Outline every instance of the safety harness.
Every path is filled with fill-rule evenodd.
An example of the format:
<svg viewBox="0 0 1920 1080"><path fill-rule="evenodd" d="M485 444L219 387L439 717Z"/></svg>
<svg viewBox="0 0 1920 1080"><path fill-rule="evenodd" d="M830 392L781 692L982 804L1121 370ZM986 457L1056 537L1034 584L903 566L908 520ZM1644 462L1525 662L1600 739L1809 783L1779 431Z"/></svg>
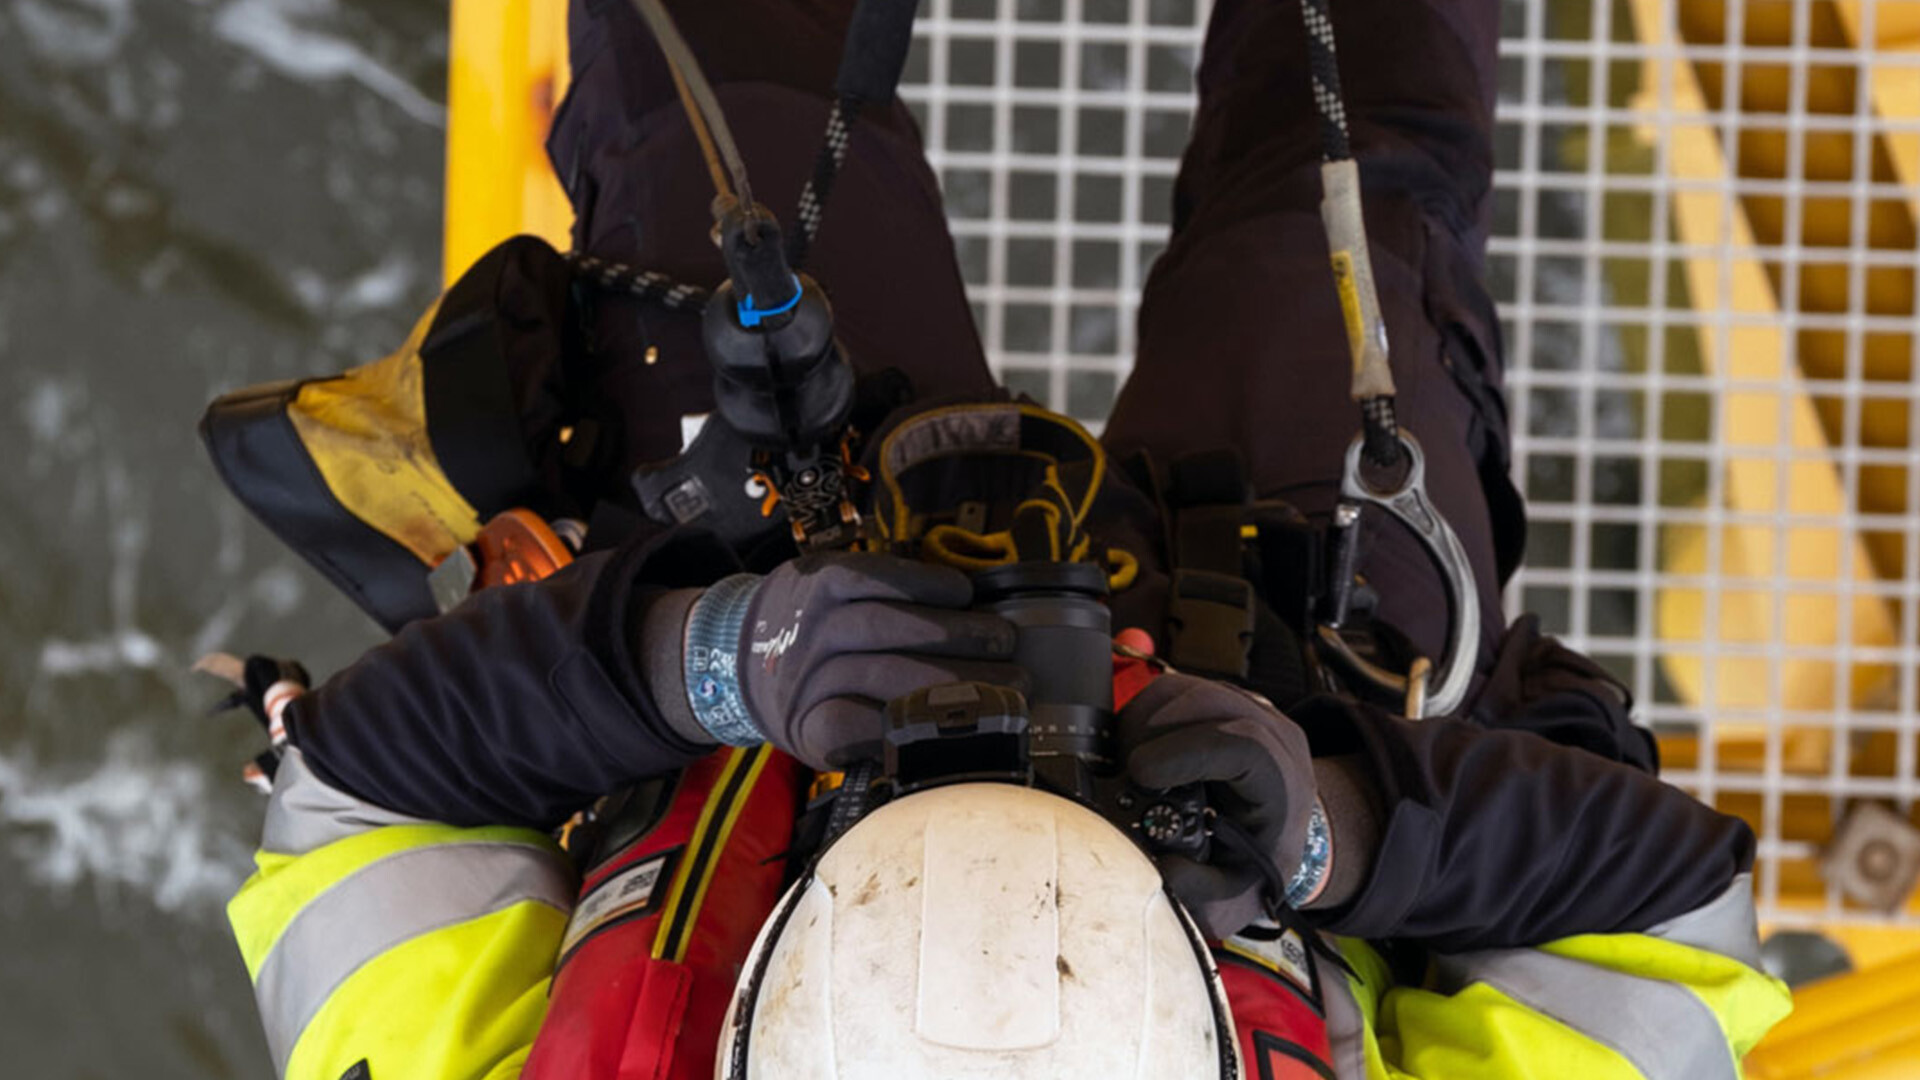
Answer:
<svg viewBox="0 0 1920 1080"><path fill-rule="evenodd" d="M1101 561L1108 567L1110 588L1118 590L1131 586L1139 566L1134 554L1117 548L1097 548L1084 527L1107 471L1104 449L1084 428L1070 419L1028 403L957 404L919 413L902 422L882 439L875 454L871 546L971 571L1019 561Z"/></svg>
<svg viewBox="0 0 1920 1080"><path fill-rule="evenodd" d="M1244 463L1237 453L1221 450L1181 456L1169 463L1169 481L1157 494L1161 508L1171 577L1166 608L1167 660L1177 668L1238 680L1248 678L1257 620L1257 591L1245 574L1244 544L1249 531L1258 532L1249 520L1250 505Z"/></svg>
<svg viewBox="0 0 1920 1080"><path fill-rule="evenodd" d="M1330 0L1300 0L1322 147L1322 219L1350 353L1352 398L1361 410L1360 430L1346 455L1326 586L1305 591L1332 597L1307 639L1371 696L1390 695L1413 717L1447 714L1463 704L1477 654L1480 615L1471 567L1457 537L1424 493L1424 457L1415 437L1397 424L1388 334L1372 269L1356 163L1339 75ZM879 465L880 545L970 569L1023 558L1084 559L1091 553L1082 526L1105 467L1096 442L1070 421L1032 408L1019 414L938 410L890 435ZM1194 459L1178 470L1162 501L1173 577L1165 619L1174 664L1238 680L1247 678L1257 619L1256 588L1243 574L1249 502L1243 471L1223 457ZM1371 505L1412 530L1440 570L1452 605L1446 652L1439 662L1413 657L1404 674L1384 668L1349 631L1360 516ZM800 229L789 237L788 253L797 268L815 236L862 104L892 100L911 41L913 4L867 1L856 7L836 84L836 99L814 170L800 199ZM981 500L949 497L955 520L930 524L929 502L907 498L902 476L961 453L1053 457L1041 481L1016 501L1009 522L988 531L979 524ZM682 95L698 133L711 96L658 0L632 0L662 40ZM1084 459L1086 484L1070 494L1061 465ZM706 137L701 138L722 199L726 196L723 172ZM1138 567L1110 565L1118 589ZM745 184L737 154L730 159L738 187ZM716 104L711 106L716 134L726 135Z"/></svg>
<svg viewBox="0 0 1920 1080"><path fill-rule="evenodd" d="M515 401L509 371L557 372L569 337L567 286L580 283L682 310L707 307L715 294L645 271L522 239L503 245L460 280L394 356L334 379L274 386L225 397L210 409L202 430L223 476L249 506L390 629L454 603L470 589L539 578L570 561L573 549L529 511L556 467L531 448L588 444L544 395ZM1302 0L1324 146L1322 213L1350 349L1361 428L1348 453L1331 529L1323 532L1283 506L1253 502L1242 461L1228 450L1128 470L1160 507L1169 577L1164 614L1167 661L1177 668L1258 683L1260 645L1290 631L1288 663L1328 656L1351 683L1402 699L1410 717L1452 712L1464 697L1478 639L1477 591L1459 541L1426 496L1420 445L1395 420L1387 334L1375 289L1326 0ZM592 818L571 848L585 857L585 885L553 984L554 1014L528 1061L528 1075L710 1076L710 1038L729 1002L736 968L789 872L803 769L766 747L720 751L670 781L631 790ZM1079 423L1026 402L995 402L941 407L907 417L871 447L866 470L853 467L843 429L813 459L814 475L761 458L762 516L788 515L796 545L856 543L972 570L1023 561L1100 563L1116 593L1137 583L1139 556L1092 536L1088 519L1109 472L1103 448ZM738 315L749 329L801 301L803 266L865 105L892 99L911 40L913 3L863 1L856 9L821 148L782 252L795 271L790 301L743 280ZM1453 606L1447 654L1437 668L1416 657L1402 674L1376 662L1355 599L1358 522L1365 507L1379 508L1415 532L1441 569ZM759 212L723 114L659 0L632 0L660 43L716 184L715 222L735 229ZM1288 1017L1258 1021L1294 998L1236 990L1240 1030L1290 1031ZM871 474L869 515L856 513L856 483ZM662 486L663 506L684 489ZM1277 608L1276 630L1261 624Z"/></svg>

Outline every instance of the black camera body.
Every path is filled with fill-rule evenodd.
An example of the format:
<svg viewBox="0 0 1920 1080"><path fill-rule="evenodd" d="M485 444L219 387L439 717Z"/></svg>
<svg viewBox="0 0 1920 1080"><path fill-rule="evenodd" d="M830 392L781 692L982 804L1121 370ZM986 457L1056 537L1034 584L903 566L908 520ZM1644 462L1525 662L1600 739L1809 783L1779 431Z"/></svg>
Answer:
<svg viewBox="0 0 1920 1080"><path fill-rule="evenodd" d="M1151 854L1172 853L1204 861L1211 846L1204 787L1197 784L1166 790L1143 788L1128 781L1117 755L1112 694L1112 649L1106 575L1096 564L1027 561L994 568L975 574L976 607L1008 619L1018 630L1014 660L1033 677L1030 692L1024 696L1006 687L967 683L930 687L888 703L883 775L896 795L946 783L993 780L1037 786L1089 806L1127 832Z"/></svg>

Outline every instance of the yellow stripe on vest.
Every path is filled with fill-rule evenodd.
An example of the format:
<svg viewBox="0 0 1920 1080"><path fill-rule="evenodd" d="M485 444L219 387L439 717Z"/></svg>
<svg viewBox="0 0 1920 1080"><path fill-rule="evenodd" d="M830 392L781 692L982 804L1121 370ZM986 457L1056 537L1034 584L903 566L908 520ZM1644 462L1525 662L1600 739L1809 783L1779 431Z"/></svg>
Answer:
<svg viewBox="0 0 1920 1080"><path fill-rule="evenodd" d="M737 822L772 754L771 748L763 746L754 751L745 781L740 787L737 796L731 800L719 829L712 842L712 853L689 904L684 922L685 928L681 933L671 959L675 962L683 962L691 936L691 931L698 918L709 888L715 876L721 854L725 849Z"/></svg>
<svg viewBox="0 0 1920 1080"><path fill-rule="evenodd" d="M728 760L716 780L695 825L686 855L680 859L656 934L651 956L678 963L684 960L693 927L730 835L773 751L764 745L753 748L736 748L728 752Z"/></svg>

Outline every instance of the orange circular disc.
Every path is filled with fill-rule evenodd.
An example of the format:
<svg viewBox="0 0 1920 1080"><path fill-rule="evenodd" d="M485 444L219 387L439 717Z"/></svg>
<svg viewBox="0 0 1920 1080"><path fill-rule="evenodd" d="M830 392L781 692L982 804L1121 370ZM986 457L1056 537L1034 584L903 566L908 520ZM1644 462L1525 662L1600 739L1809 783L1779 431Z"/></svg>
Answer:
<svg viewBox="0 0 1920 1080"><path fill-rule="evenodd" d="M534 581L545 578L573 561L573 552L539 516L528 510L516 508L497 515L484 526L473 545L478 557L479 567L475 589Z"/></svg>

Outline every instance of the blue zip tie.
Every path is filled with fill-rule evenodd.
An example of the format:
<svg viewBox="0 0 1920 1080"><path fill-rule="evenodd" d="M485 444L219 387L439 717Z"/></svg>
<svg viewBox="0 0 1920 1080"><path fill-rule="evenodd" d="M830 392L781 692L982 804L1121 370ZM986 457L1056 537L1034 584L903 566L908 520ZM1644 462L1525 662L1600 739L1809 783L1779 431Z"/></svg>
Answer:
<svg viewBox="0 0 1920 1080"><path fill-rule="evenodd" d="M792 310L798 305L804 294L797 275L793 275L794 295L780 307L768 309L757 309L753 307L754 300L750 292L738 303L737 310L738 318L743 327L752 328L758 326L763 319L783 314Z"/></svg>

